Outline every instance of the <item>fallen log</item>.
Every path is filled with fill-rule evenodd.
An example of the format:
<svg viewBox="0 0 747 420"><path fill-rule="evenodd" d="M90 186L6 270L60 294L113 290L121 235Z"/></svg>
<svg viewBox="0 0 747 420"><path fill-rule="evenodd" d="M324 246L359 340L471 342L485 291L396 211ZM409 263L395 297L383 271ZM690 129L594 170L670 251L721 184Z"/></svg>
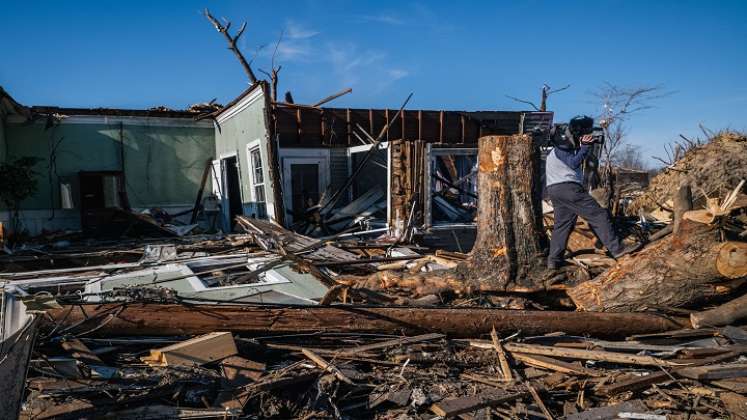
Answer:
<svg viewBox="0 0 747 420"><path fill-rule="evenodd" d="M669 331L689 324L689 320L644 313L600 313L506 310L483 308L380 307L348 306L196 305L160 304L138 303L134 304L98 304L66 305L59 309L49 310L46 328L69 333L89 331L91 335L102 336L112 335L123 336L141 335L164 336L205 334L215 331L224 331L250 333L299 333L318 332L406 334L440 333L453 337L474 338L489 334L494 327L498 334L510 334L520 330L525 334L537 335L560 331L573 335L622 336Z"/></svg>
<svg viewBox="0 0 747 420"><path fill-rule="evenodd" d="M614 266L592 280L584 282L566 291L579 309L589 311L639 311L658 306L681 307L694 304L729 293L737 286L742 284L747 273L747 244L739 242L719 242L718 232L711 226L684 219L679 226L679 231L650 245L637 254L625 257Z"/></svg>

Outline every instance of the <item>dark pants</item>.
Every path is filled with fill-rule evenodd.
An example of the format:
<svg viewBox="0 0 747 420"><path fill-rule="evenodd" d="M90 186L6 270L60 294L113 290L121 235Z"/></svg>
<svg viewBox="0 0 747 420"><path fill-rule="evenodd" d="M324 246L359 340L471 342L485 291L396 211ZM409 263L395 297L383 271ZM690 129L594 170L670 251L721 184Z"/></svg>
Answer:
<svg viewBox="0 0 747 420"><path fill-rule="evenodd" d="M551 201L554 208L554 225L552 234L548 259L548 265L558 265L562 262L569 237L575 226L578 216L586 220L596 235L613 256L619 254L623 251L623 247L613 227L608 211L600 206L584 189L580 184L569 182L554 184L547 187L547 195Z"/></svg>

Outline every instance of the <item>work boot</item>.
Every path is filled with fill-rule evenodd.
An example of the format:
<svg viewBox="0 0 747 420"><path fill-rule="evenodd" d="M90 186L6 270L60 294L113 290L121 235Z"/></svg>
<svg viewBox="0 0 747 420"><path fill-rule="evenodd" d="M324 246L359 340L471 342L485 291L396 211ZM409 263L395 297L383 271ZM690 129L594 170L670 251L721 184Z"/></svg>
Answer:
<svg viewBox="0 0 747 420"><path fill-rule="evenodd" d="M617 260L626 255L628 255L634 253L639 250L643 247L643 243L638 242L624 248L623 250L616 254L612 254L612 257L616 260Z"/></svg>

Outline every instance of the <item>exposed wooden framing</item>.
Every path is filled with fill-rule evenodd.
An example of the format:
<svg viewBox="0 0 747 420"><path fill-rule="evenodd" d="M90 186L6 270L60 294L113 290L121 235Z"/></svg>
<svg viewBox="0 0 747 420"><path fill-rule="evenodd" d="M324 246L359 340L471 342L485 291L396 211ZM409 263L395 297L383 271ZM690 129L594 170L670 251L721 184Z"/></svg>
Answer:
<svg viewBox="0 0 747 420"><path fill-rule="evenodd" d="M352 88L346 88L341 91L331 95L323 99L312 105L310 106L314 107L318 107L342 96L352 92Z"/></svg>
<svg viewBox="0 0 747 420"><path fill-rule="evenodd" d="M296 114L297 136L297 143L300 144L302 143L303 128L302 127L302 118L301 109L296 108Z"/></svg>
<svg viewBox="0 0 747 420"><path fill-rule="evenodd" d="M390 113L388 108L386 109L385 110L385 125L389 125L390 119ZM386 136L387 141L390 141L390 133L387 129Z"/></svg>
<svg viewBox="0 0 747 420"><path fill-rule="evenodd" d="M443 143L444 141L444 132L445 114L443 110L439 111L439 143Z"/></svg>
<svg viewBox="0 0 747 420"><path fill-rule="evenodd" d="M463 113L460 117L461 135L461 139L460 143L465 143L466 135L466 119Z"/></svg>
<svg viewBox="0 0 747 420"><path fill-rule="evenodd" d="M351 112L350 108L346 108L346 131L347 145L350 146L352 145L352 137L351 116Z"/></svg>
<svg viewBox="0 0 747 420"><path fill-rule="evenodd" d="M324 109L322 109L320 113L320 132L321 142L324 146L324 144L331 144L331 141L330 143L326 143L325 141L326 127L326 114Z"/></svg>
<svg viewBox="0 0 747 420"><path fill-rule="evenodd" d="M369 119L369 133L371 133L375 132L374 127L374 122L373 113L374 115L373 109L369 109L368 111Z"/></svg>
<svg viewBox="0 0 747 420"><path fill-rule="evenodd" d="M93 335L115 334L119 336L138 335L152 335L157 336L199 334L221 331L260 333L313 332L329 331L347 333L371 332L412 335L435 332L455 337L477 337L490 333L494 326L498 334L511 334L520 329L524 334L540 334L563 331L570 335L624 336L660 332L680 328L688 322L647 313L589 313L579 312L506 310L482 308L389 307L341 306L289 306L141 304L97 304L67 305L48 311L47 328L52 328L59 322L58 330L70 327L74 330L86 331L96 326ZM535 348L547 346L531 346L508 343L503 346L509 351L538 354ZM589 352L575 349L556 349L565 353ZM110 322L102 323L101 318L113 314ZM644 356L623 355L636 358ZM559 356L555 353L548 356Z"/></svg>
<svg viewBox="0 0 747 420"><path fill-rule="evenodd" d="M407 138L406 133L406 111L402 110L400 119L401 127L401 139L405 140Z"/></svg>
<svg viewBox="0 0 747 420"><path fill-rule="evenodd" d="M418 124L418 140L423 139L422 126L422 110L418 110L417 116Z"/></svg>

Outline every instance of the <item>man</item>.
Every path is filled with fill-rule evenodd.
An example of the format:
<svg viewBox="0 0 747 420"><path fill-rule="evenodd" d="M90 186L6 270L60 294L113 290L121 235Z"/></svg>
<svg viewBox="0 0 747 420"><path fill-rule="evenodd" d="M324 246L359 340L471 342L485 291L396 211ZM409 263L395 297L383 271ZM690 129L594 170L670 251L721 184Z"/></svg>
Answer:
<svg viewBox="0 0 747 420"><path fill-rule="evenodd" d="M582 164L591 150L594 139L591 134L593 127L593 119L587 116L579 116L573 118L568 125L555 127L562 132L553 133L553 148L546 158L546 176L547 194L554 208L554 224L547 263L550 270L554 270L563 265L565 251L569 237L575 226L578 216L586 220L594 232L613 257L617 258L635 251L637 247L624 248L612 225L609 213L590 196L583 186L583 177Z"/></svg>

